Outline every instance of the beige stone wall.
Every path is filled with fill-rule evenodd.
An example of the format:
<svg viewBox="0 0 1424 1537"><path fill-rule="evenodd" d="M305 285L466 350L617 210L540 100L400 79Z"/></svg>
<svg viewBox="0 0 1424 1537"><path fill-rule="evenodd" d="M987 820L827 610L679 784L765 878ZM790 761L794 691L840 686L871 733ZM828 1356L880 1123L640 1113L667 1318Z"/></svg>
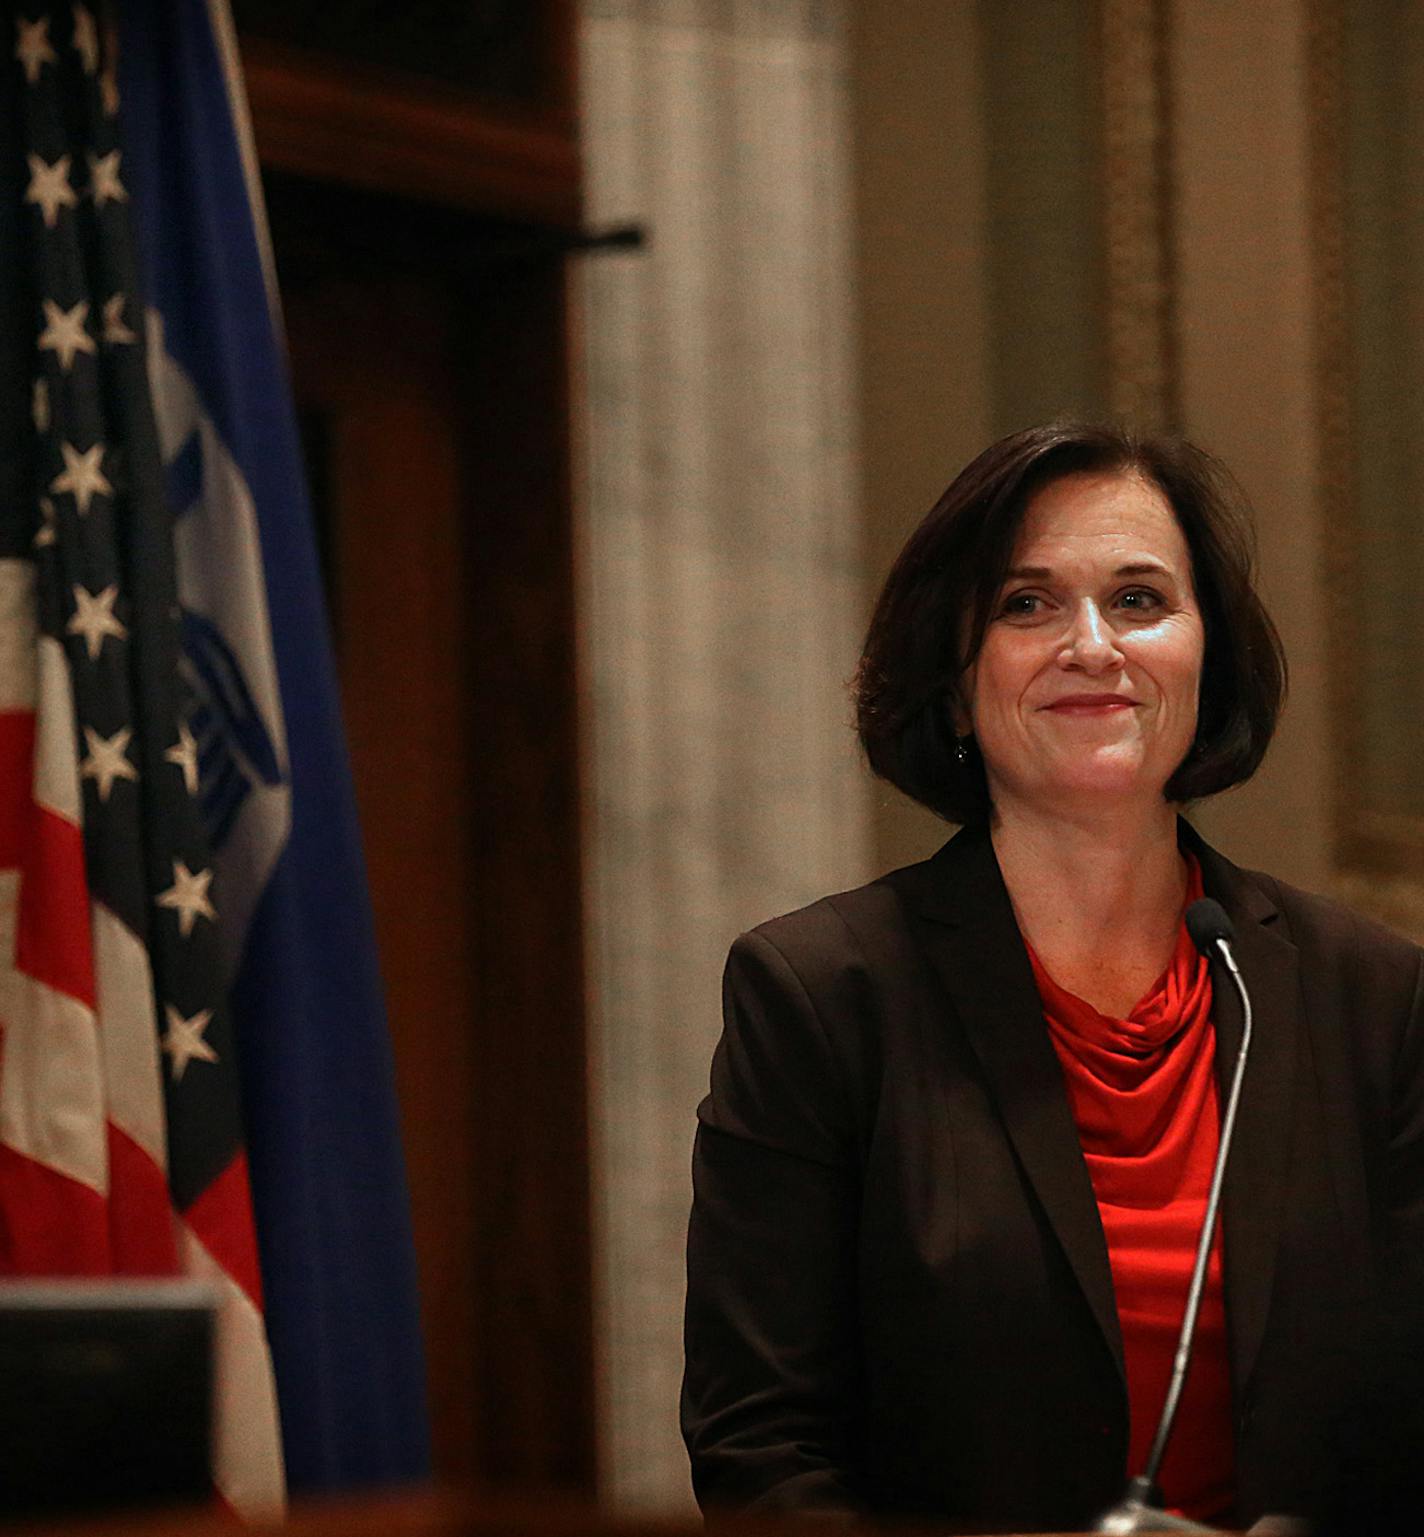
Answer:
<svg viewBox="0 0 1424 1537"><path fill-rule="evenodd" d="M1311 229L1306 7L1297 0L1262 0L1248 7L1226 0L1180 0L1173 8L1174 139L1176 171L1177 304L1183 428L1229 464L1257 509L1264 593L1287 648L1292 678L1290 703L1265 767L1250 784L1201 808L1197 821L1232 857L1318 890L1332 883L1332 744L1327 697L1328 607L1320 529Z"/></svg>
<svg viewBox="0 0 1424 1537"><path fill-rule="evenodd" d="M586 450L582 596L591 713L589 884L594 1167L603 1484L612 1503L638 1509L687 1508L691 1487L677 1426L684 1254L694 1117L720 1027L720 972L738 931L870 875L866 783L847 728L846 685L857 651L862 582L856 466L844 16L829 0L588 0L582 61L590 217L596 223L643 222L651 239L646 252L593 258L583 270Z"/></svg>
<svg viewBox="0 0 1424 1537"><path fill-rule="evenodd" d="M975 6L923 0L859 0L852 13L850 90L853 110L859 351L858 402L864 539L864 613L905 537L963 463L990 439L993 416L987 246L988 210L978 23ZM878 867L891 868L921 856L941 843L949 829L886 785L874 784L874 847Z"/></svg>
<svg viewBox="0 0 1424 1537"><path fill-rule="evenodd" d="M1057 409L1099 411L1124 395L1101 356L1114 298L1100 280L1101 242L1084 224L1084 212L1105 223L1112 212L1101 186L1070 211L1042 199L1044 226L1026 251L1024 232L1037 183L1052 177L1081 190L1084 166L1102 165L1090 137L1103 127L1083 103L1102 83L1103 59L1080 30L1096 6L937 4L860 0L854 54L861 345L860 381L868 593L872 593L905 533L961 463L993 436ZM1337 883L1332 856L1332 762L1328 691L1327 562L1319 523L1306 0L1159 0L1169 86L1155 104L1169 148L1170 389L1183 429L1230 464L1257 505L1265 592L1291 653L1292 702L1267 765L1254 783L1199 810L1198 820L1232 855L1318 889ZM936 824L882 789L875 802L876 848L886 866L921 852L942 834ZM1063 310L1053 325L1003 286L1017 259L1038 263L1039 287ZM1118 27L1152 23L1153 0L1114 6ZM1062 354L1074 345L1088 354L1071 367ZM1020 167L1018 177L995 180L995 167ZM1065 83L1063 59L1076 61L1076 77ZM1032 67L1053 54L1054 69Z"/></svg>

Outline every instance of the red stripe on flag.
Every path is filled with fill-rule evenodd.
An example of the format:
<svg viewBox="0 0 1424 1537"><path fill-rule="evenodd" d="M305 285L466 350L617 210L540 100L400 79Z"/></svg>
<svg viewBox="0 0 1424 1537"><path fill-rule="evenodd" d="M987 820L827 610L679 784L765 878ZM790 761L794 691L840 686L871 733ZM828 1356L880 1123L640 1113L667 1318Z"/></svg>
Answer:
<svg viewBox="0 0 1424 1537"><path fill-rule="evenodd" d="M0 712L0 868L21 870L15 963L21 971L93 1008L94 984L89 902L81 831L62 816L36 804L33 798L35 723L34 712Z"/></svg>
<svg viewBox="0 0 1424 1537"><path fill-rule="evenodd" d="M31 803L27 846L23 853L16 941L16 964L21 971L93 1008L95 1000L90 904L87 886L82 835L79 828L52 811Z"/></svg>
<svg viewBox="0 0 1424 1537"><path fill-rule="evenodd" d="M108 1209L114 1272L127 1275L177 1275L180 1267L166 1175L149 1154L120 1129L109 1123L107 1136L110 1177Z"/></svg>
<svg viewBox="0 0 1424 1537"><path fill-rule="evenodd" d="M251 1203L246 1153L240 1150L222 1172L210 1182L182 1215L196 1236L260 1312L263 1308L261 1281Z"/></svg>
<svg viewBox="0 0 1424 1537"><path fill-rule="evenodd" d="M25 835L32 803L32 789L35 718L32 711L0 711L0 869L18 868L25 848Z"/></svg>
<svg viewBox="0 0 1424 1537"><path fill-rule="evenodd" d="M0 1274L29 1276L44 1275L96 1276L112 1273L107 1207L104 1198L90 1188L0 1143Z"/></svg>

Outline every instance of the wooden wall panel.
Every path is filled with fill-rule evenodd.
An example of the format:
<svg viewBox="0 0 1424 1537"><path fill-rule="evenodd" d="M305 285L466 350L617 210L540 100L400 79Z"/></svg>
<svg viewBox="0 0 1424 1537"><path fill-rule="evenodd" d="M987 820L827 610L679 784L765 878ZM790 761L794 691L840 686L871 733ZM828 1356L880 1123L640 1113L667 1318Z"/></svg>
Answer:
<svg viewBox="0 0 1424 1537"><path fill-rule="evenodd" d="M413 7L371 3L332 6L320 0L239 0L236 8L249 99L263 162L267 166L344 186L363 187L572 232L580 226L581 184L577 132L574 0L488 0L484 5L434 0Z"/></svg>
<svg viewBox="0 0 1424 1537"><path fill-rule="evenodd" d="M475 738L469 790L478 808L472 861L476 888L488 897L473 916L486 1042L502 1076L478 1123L475 1159L483 1224L476 1247L476 1281L490 1316L511 1326L481 1336L479 1370L505 1391L481 1397L480 1441L493 1465L515 1474L519 1483L592 1487L593 1465L588 1183L581 904L577 860L580 836L569 454L548 436L547 422L568 420L564 285L545 264L509 270L499 283L499 303L481 312L466 427L469 527L480 530L467 569L467 637ZM528 347L531 334L547 338L543 350Z"/></svg>
<svg viewBox="0 0 1424 1537"><path fill-rule="evenodd" d="M570 545L563 278L557 259L496 275L398 272L383 277L320 269L308 237L286 297L295 380L325 486L337 647L395 1047L420 1268L439 1471L492 1486L591 1488L593 1475L588 1189L573 608ZM276 226L279 267L291 231Z"/></svg>
<svg viewBox="0 0 1424 1537"><path fill-rule="evenodd" d="M569 451L569 347L562 237L579 228L581 191L574 113L572 4L547 0L524 35L535 51L527 90L464 90L458 80L379 66L296 24L261 29L261 5L238 6L243 53L289 331L291 357L329 569L332 614L389 1006L412 1195L438 1474L495 1489L592 1491L595 1476L578 738Z"/></svg>

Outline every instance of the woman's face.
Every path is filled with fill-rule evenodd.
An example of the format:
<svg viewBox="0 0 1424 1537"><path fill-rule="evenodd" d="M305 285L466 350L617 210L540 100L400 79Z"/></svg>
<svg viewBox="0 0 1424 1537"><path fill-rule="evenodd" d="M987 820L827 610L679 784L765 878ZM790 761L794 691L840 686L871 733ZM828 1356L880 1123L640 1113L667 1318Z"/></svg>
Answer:
<svg viewBox="0 0 1424 1537"><path fill-rule="evenodd" d="M997 597L979 654L962 679L958 729L972 729L982 754L996 810L1014 802L1036 809L1081 807L1107 796L1161 799L1162 789L1188 752L1196 729L1205 632L1193 587L1190 554L1175 516L1160 489L1134 474L1073 474L1044 486L1029 503L1004 587Z"/></svg>

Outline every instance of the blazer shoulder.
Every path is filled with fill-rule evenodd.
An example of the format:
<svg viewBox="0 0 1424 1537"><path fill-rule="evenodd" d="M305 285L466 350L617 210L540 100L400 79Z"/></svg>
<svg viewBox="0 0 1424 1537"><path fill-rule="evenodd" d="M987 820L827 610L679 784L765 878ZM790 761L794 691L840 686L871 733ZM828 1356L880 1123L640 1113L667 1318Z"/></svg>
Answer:
<svg viewBox="0 0 1424 1537"><path fill-rule="evenodd" d="M881 1032L907 977L916 973L898 893L882 879L825 897L741 933L730 949L723 980L724 1030L713 1062L711 1091L698 1110L702 1126L827 1165L848 1161L867 1137L880 1080Z"/></svg>
<svg viewBox="0 0 1424 1537"><path fill-rule="evenodd" d="M902 878L921 867L912 866L883 875L858 887L827 895L805 906L756 925L748 934L772 946L808 986L832 973L863 965L874 968L896 957L910 941L910 915Z"/></svg>
<svg viewBox="0 0 1424 1537"><path fill-rule="evenodd" d="M843 932L847 929L882 926L897 921L901 909L900 898L890 874L880 876L860 886L827 895L799 908L760 923L751 931L771 938L793 943L826 932Z"/></svg>
<svg viewBox="0 0 1424 1537"><path fill-rule="evenodd" d="M986 913L998 915L999 923L986 928L986 937L1017 941L1017 932L985 829L960 829L931 856L890 871L860 886L831 895L756 927L750 934L774 947L803 978L822 978L851 969L912 986L925 975L927 941L924 921L981 924Z"/></svg>
<svg viewBox="0 0 1424 1537"><path fill-rule="evenodd" d="M1239 873L1274 903L1284 923L1286 935L1302 954L1331 965L1352 962L1376 971L1397 973L1412 984L1424 973L1424 947L1339 900L1292 885L1265 872L1244 869Z"/></svg>

